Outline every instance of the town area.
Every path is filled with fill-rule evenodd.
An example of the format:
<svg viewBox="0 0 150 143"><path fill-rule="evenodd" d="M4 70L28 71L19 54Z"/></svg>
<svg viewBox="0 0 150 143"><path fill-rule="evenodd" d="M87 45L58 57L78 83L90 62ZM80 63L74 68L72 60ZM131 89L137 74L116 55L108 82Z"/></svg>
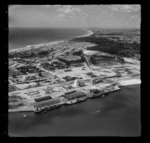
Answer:
<svg viewBox="0 0 150 143"><path fill-rule="evenodd" d="M87 50L87 47L91 47L95 45L95 44L88 42L62 41L62 42L53 44L53 45L48 44L34 45L25 49L13 50L9 51L9 112L28 111L33 111L36 113L46 112L53 109L57 108L63 105L69 105L84 101L90 98L99 97L103 97L110 92L114 91L119 90L123 80L139 79L140 73L140 61L131 58L127 58L103 52L97 51Z"/></svg>

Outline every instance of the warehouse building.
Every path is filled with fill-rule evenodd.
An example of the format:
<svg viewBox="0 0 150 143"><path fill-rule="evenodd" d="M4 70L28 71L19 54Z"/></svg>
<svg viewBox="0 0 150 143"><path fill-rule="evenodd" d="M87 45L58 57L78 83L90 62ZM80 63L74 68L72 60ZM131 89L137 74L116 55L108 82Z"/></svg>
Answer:
<svg viewBox="0 0 150 143"><path fill-rule="evenodd" d="M36 102L34 106L36 108L43 108L55 105L59 105L57 104L61 103L60 99L56 98L58 99L48 99L40 102Z"/></svg>
<svg viewBox="0 0 150 143"><path fill-rule="evenodd" d="M68 93L62 96L68 99L69 100L71 100L77 98L86 96L87 95L83 92L75 92L68 94Z"/></svg>
<svg viewBox="0 0 150 143"><path fill-rule="evenodd" d="M52 97L50 96L46 96L42 97L36 98L34 99L36 103L37 102L38 102L50 99L52 99Z"/></svg>

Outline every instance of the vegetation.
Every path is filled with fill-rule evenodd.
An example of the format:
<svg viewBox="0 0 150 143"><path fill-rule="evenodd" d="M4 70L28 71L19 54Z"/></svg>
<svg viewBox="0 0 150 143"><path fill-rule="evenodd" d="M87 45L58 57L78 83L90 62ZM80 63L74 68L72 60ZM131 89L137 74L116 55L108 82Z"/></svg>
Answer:
<svg viewBox="0 0 150 143"><path fill-rule="evenodd" d="M140 54L140 44L136 42L130 43L126 42L122 42L118 39L119 40L115 41L109 38L109 35L106 36L108 37L104 37L98 36L95 34L92 35L88 37L82 37L73 39L72 41L81 42L90 42L95 44L98 46L90 47L86 48L89 50L93 50L105 52L110 54L114 54L120 56L129 57L133 57L137 54ZM112 36L112 33L111 34Z"/></svg>

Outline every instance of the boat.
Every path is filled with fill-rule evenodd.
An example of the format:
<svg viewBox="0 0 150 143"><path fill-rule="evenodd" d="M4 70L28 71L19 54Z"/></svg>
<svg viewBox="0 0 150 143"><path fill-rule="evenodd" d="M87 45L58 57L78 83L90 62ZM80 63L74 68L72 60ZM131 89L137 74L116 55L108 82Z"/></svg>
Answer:
<svg viewBox="0 0 150 143"><path fill-rule="evenodd" d="M77 100L75 99L71 100L70 100L65 103L67 104L73 104L77 102Z"/></svg>
<svg viewBox="0 0 150 143"><path fill-rule="evenodd" d="M34 111L35 114L42 113L42 109L40 108L36 108Z"/></svg>
<svg viewBox="0 0 150 143"><path fill-rule="evenodd" d="M78 100L76 101L81 102L87 99L86 95L85 97L82 97L76 99Z"/></svg>
<svg viewBox="0 0 150 143"><path fill-rule="evenodd" d="M25 118L28 116L25 114L22 116Z"/></svg>
<svg viewBox="0 0 150 143"><path fill-rule="evenodd" d="M51 106L51 109L55 109L60 107L60 105L58 104Z"/></svg>
<svg viewBox="0 0 150 143"><path fill-rule="evenodd" d="M104 93L105 92L98 92L100 93L92 94L91 98L102 97Z"/></svg>
<svg viewBox="0 0 150 143"><path fill-rule="evenodd" d="M106 96L106 94L105 96L103 93L102 98Z"/></svg>
<svg viewBox="0 0 150 143"><path fill-rule="evenodd" d="M101 112L100 111L102 110L97 110L93 112L91 113L94 114Z"/></svg>
<svg viewBox="0 0 150 143"><path fill-rule="evenodd" d="M71 101L72 105L73 104L77 102L77 101L78 100L74 99L72 100Z"/></svg>

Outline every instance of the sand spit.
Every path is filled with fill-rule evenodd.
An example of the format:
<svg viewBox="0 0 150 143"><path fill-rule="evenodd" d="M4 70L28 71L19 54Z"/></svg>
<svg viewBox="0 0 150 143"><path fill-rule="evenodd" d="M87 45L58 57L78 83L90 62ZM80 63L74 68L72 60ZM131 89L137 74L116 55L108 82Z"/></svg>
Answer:
<svg viewBox="0 0 150 143"><path fill-rule="evenodd" d="M85 34L81 36L77 36L77 38L82 37L86 37L92 35L94 33L90 30L83 29L88 32L86 33L88 34Z"/></svg>

